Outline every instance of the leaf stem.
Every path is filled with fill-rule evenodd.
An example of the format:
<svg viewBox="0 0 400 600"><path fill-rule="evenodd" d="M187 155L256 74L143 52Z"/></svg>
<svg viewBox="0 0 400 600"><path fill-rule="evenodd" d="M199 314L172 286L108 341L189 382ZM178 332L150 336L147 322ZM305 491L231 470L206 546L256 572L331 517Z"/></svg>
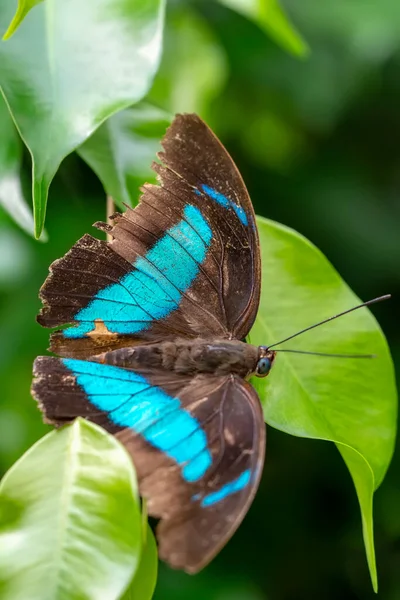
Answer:
<svg viewBox="0 0 400 600"><path fill-rule="evenodd" d="M112 222L110 218L110 217L115 211L115 204L113 199L111 195L107 195L106 200L106 215L107 223L112 226ZM106 235L107 242L109 242L112 240L112 236L108 233Z"/></svg>

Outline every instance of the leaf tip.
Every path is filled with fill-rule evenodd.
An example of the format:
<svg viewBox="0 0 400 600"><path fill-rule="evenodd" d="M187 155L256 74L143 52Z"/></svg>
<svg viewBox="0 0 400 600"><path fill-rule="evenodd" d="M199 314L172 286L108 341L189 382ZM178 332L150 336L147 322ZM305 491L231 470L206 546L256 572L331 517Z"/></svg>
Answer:
<svg viewBox="0 0 400 600"><path fill-rule="evenodd" d="M7 41L11 36L13 32L10 27L9 27L2 37L2 41Z"/></svg>
<svg viewBox="0 0 400 600"><path fill-rule="evenodd" d="M271 32L275 38L277 42L289 52L293 55L302 60L306 60L311 54L311 48L305 40L297 31L293 29L290 37L279 37L275 32Z"/></svg>
<svg viewBox="0 0 400 600"><path fill-rule="evenodd" d="M377 594L378 592L378 581L376 568L370 570L371 581L374 593Z"/></svg>
<svg viewBox="0 0 400 600"><path fill-rule="evenodd" d="M308 58L311 54L311 49L307 42L302 38L300 38L300 43L298 47L297 55L300 59L304 60Z"/></svg>
<svg viewBox="0 0 400 600"><path fill-rule="evenodd" d="M19 0L17 9L7 30L3 36L2 40L5 41L9 39L15 32L19 27L26 16L33 7L44 0L33 0L29 3Z"/></svg>
<svg viewBox="0 0 400 600"><path fill-rule="evenodd" d="M43 224L41 224L35 221L35 223L34 236L36 240L40 240L42 235L43 228Z"/></svg>
<svg viewBox="0 0 400 600"><path fill-rule="evenodd" d="M44 232L45 219L46 213L46 205L47 197L39 196L34 189L33 199L34 197L34 208L33 212L34 220L34 236L36 240L40 239ZM44 241L43 237L41 241Z"/></svg>
<svg viewBox="0 0 400 600"><path fill-rule="evenodd" d="M12 37L19 25L22 20L23 16L21 8L21 6L19 5L15 14L7 29L2 38L2 41L6 41Z"/></svg>

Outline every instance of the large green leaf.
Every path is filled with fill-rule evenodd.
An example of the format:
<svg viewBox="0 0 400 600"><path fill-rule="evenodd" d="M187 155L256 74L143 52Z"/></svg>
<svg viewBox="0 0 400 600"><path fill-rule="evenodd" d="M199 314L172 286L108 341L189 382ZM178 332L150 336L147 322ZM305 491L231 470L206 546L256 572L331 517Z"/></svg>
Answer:
<svg viewBox="0 0 400 600"><path fill-rule="evenodd" d="M13 123L9 112L5 103L0 96L0 130L1 134L0 153L0 204L21 227L31 234L33 234L33 219L32 214L25 201L22 191L20 178L21 146L17 131Z"/></svg>
<svg viewBox="0 0 400 600"><path fill-rule="evenodd" d="M361 509L364 539L373 586L377 587L372 521L372 495L382 481L392 456L395 438L397 401L393 366L386 340L371 312L363 308L283 344L282 348L341 353L375 353L376 359L343 359L280 353L268 379L254 381L263 403L266 422L272 426L293 435L333 441L338 447L354 481ZM287 228L259 217L258 223L262 253L262 295L258 316L251 333L251 343L270 345L316 322L360 303L323 254L302 236Z"/></svg>
<svg viewBox="0 0 400 600"><path fill-rule="evenodd" d="M223 4L242 14L259 25L263 29L278 43L284 48L295 55L304 56L308 54L309 49L307 44L289 21L277 0L218 0Z"/></svg>
<svg viewBox="0 0 400 600"><path fill-rule="evenodd" d="M6 474L0 486L0 595L3 600L81 600L113 600L120 596L138 567L142 543L142 529L136 482L130 458L118 441L99 427L79 419L71 425L50 433L36 443Z"/></svg>
<svg viewBox="0 0 400 600"><path fill-rule="evenodd" d="M124 202L129 205L138 198L140 186L146 182L155 182L155 175L150 166L156 155L157 151L161 150L160 140L165 133L171 119L169 115L163 111L148 104L141 103L136 106L119 112L108 119L83 145L79 147L78 152L94 171L102 182L107 193L120 205Z"/></svg>
<svg viewBox="0 0 400 600"><path fill-rule="evenodd" d="M21 134L32 155L33 167L33 198L36 236L40 235L44 224L48 187L63 158L87 139L102 122L117 111L138 101L147 93L158 64L161 50L164 8L164 0L68 0L47 0L31 11L11 39L0 44L0 85ZM4 30L10 21L14 7L14 0L3 0L0 4L0 30Z"/></svg>
<svg viewBox="0 0 400 600"><path fill-rule="evenodd" d="M141 560L133 580L121 600L151 600L156 585L158 568L158 555L156 542L153 534L149 526L147 526L147 531L143 545Z"/></svg>
<svg viewBox="0 0 400 600"><path fill-rule="evenodd" d="M14 33L28 13L33 7L44 0L19 0L17 10L6 32L3 37L3 40L7 40Z"/></svg>

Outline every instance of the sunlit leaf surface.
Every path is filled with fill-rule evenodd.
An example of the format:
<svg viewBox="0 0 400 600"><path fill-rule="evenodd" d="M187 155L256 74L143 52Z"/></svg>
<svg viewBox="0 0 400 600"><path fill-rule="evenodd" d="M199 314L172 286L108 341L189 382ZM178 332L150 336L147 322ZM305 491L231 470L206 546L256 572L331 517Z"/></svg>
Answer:
<svg viewBox="0 0 400 600"><path fill-rule="evenodd" d="M136 484L131 461L127 453L115 439L97 426L79 419L71 425L50 433L36 443L6 474L0 486L0 595L3 600L18 600L25 598L31 600L116 600L125 588L139 565L142 542L142 529Z"/></svg>
<svg viewBox="0 0 400 600"><path fill-rule="evenodd" d="M385 338L378 324L367 307L331 322L281 345L286 348L338 353L372 353L378 356L374 359L346 359L278 353L275 364L268 379L254 381L263 403L266 422L276 428L296 436L328 440L336 443L351 473L361 507L364 539L373 585L377 586L372 523L372 495L383 479L393 453L396 425L396 413L397 401L393 365ZM251 341L255 344L271 345L308 326L360 303L323 254L306 239L292 230L266 219L257 218L262 251L262 297L256 322L251 332ZM304 473L306 478L307 468L304 464Z"/></svg>
<svg viewBox="0 0 400 600"><path fill-rule="evenodd" d="M223 4L242 14L258 24L262 28L284 48L295 55L302 56L308 54L309 49L306 43L287 18L278 1L279 0L218 0Z"/></svg>
<svg viewBox="0 0 400 600"><path fill-rule="evenodd" d="M117 111L138 101L147 93L158 65L161 51L164 5L164 0L86 0L82 2L78 0L47 0L35 7L10 39L0 44L0 85L22 136L32 155L33 167L33 197L36 237L40 235L44 225L48 188L63 158L88 138L102 122ZM0 5L0 30L4 30L10 21L15 8L13 0L4 0Z"/></svg>
<svg viewBox="0 0 400 600"><path fill-rule="evenodd" d="M6 32L3 37L3 40L7 40L10 36L11 37L28 13L33 7L44 0L18 0L18 5L17 10Z"/></svg>

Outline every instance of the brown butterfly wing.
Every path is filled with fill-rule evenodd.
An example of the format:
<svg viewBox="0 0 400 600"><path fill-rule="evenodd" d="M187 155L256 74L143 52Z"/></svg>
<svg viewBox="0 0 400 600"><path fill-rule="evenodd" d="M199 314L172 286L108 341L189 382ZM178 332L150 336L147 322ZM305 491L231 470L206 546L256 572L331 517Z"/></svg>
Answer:
<svg viewBox="0 0 400 600"><path fill-rule="evenodd" d="M61 332L52 335L51 349L62 356L87 357L107 350L166 337L211 337L242 338L249 332L257 312L260 293L260 258L254 212L244 184L231 158L209 128L195 115L178 115L167 132L163 141L164 152L159 155L164 165L154 164L160 180L160 186L145 184L139 205L123 214L113 215L113 227L97 224L114 238L108 243L97 240L88 235L79 240L66 255L51 266L50 274L41 290L43 308L37 320L45 327L54 327L70 324L85 325L83 316L96 298L112 286L121 286L120 296L113 292L113 303L120 303L115 312L120 316L127 301L123 283L129 274L136 275L138 260L145 261L145 268L165 288L176 285L173 275L174 266L190 259L196 266L196 276L180 291L179 301L173 289L168 294L176 303L168 313L158 318L151 318L143 330L114 328L110 313L110 300L102 300L92 312L88 327L84 334L72 338ZM137 304L144 313L154 315L160 302L160 294L149 281L127 300ZM155 259L154 249L161 241L167 248L165 239L170 239L168 256L170 261L168 270L162 257ZM188 207L197 210L204 222L202 232L195 228L187 216ZM179 241L175 235L177 224L182 224ZM198 249L203 243L205 252L199 254ZM163 302L171 302L168 296Z"/></svg>
<svg viewBox="0 0 400 600"><path fill-rule="evenodd" d="M125 444L133 459L138 476L141 495L148 499L148 510L151 515L161 519L157 529L160 557L174 567L193 573L205 566L225 544L240 524L250 505L257 489L263 466L265 449L265 427L260 403L256 393L249 383L233 375L222 377L199 375L191 379L174 373L161 374L143 370L139 372L88 361L39 357L34 364L35 377L32 390L48 422L59 425L81 415L101 425L117 436ZM154 409L160 395L170 400ZM138 388L134 378L145 378L146 384ZM135 416L132 427L123 427L122 423Z"/></svg>
<svg viewBox="0 0 400 600"><path fill-rule="evenodd" d="M222 402L220 418L220 433L218 452L215 456L212 467L199 492L200 498L192 497L176 511L172 510L159 524L157 530L160 557L175 568L181 568L191 573L195 573L207 565L224 546L239 526L247 512L257 491L264 463L266 432L260 403L257 394L249 384L235 376L221 382L221 386L212 398L215 403Z"/></svg>

